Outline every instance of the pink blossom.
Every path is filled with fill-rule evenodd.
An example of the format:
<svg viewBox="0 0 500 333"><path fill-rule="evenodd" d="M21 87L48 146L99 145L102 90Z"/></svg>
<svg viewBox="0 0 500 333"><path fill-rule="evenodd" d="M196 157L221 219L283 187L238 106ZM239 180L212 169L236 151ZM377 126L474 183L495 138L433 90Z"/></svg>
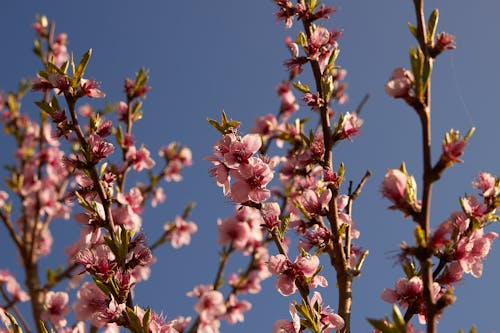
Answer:
<svg viewBox="0 0 500 333"><path fill-rule="evenodd" d="M11 275L9 271L5 270L0 270L0 287L4 284L6 285L6 289L10 294L16 301L25 302L31 299L29 296L26 292L22 290L20 285L17 281L13 275Z"/></svg>
<svg viewBox="0 0 500 333"><path fill-rule="evenodd" d="M275 322L272 329L272 333L299 333L300 331L301 326L300 322L300 318L294 305L290 303L289 308L289 312L292 318L292 321L283 320L279 320Z"/></svg>
<svg viewBox="0 0 500 333"><path fill-rule="evenodd" d="M280 223L280 219L281 209L278 203L276 202L271 202L269 203L263 203L262 206L261 210L262 218L264 219L265 223L265 227L269 229L270 230Z"/></svg>
<svg viewBox="0 0 500 333"><path fill-rule="evenodd" d="M252 306L251 303L245 300L241 301L237 300L236 296L235 294L231 294L227 303L226 302L227 309L226 313L221 317L225 320L232 325L238 322L244 322L244 317L243 313L251 309Z"/></svg>
<svg viewBox="0 0 500 333"><path fill-rule="evenodd" d="M303 275L307 277L311 277L317 272L319 265L319 259L316 255L312 255L310 256L301 256L297 258L294 264L298 272L302 273Z"/></svg>
<svg viewBox="0 0 500 333"><path fill-rule="evenodd" d="M131 212L135 213L140 214L142 210L142 206L144 199L141 192L139 188L133 186L128 194L120 193L118 193L117 197L117 201L121 204L127 206L130 210Z"/></svg>
<svg viewBox="0 0 500 333"><path fill-rule="evenodd" d="M346 138L351 141L351 137L359 134L362 123L363 125L363 120L358 117L357 113L352 113L347 112L343 117L342 126L342 138Z"/></svg>
<svg viewBox="0 0 500 333"><path fill-rule="evenodd" d="M212 163L216 165L215 166L211 168L209 172L210 176L215 177L217 186L224 188L223 189L223 193L224 195L228 195L230 190L230 177L229 173L230 169L223 163L220 162L215 159L207 158L207 159L212 161Z"/></svg>
<svg viewBox="0 0 500 333"><path fill-rule="evenodd" d="M483 217L484 215L488 213L488 208L485 204L481 202L474 195L470 195L460 200L464 211L467 215L479 218Z"/></svg>
<svg viewBox="0 0 500 333"><path fill-rule="evenodd" d="M473 187L480 190L482 192L481 195L486 198L493 197L497 196L500 192L500 185L496 185L496 178L490 174L485 172L481 172L472 184ZM0 197L1 199L1 192Z"/></svg>
<svg viewBox="0 0 500 333"><path fill-rule="evenodd" d="M459 240L455 253L455 258L459 263L464 272L472 275L477 278L481 277L482 273L483 265L482 261L486 258L491 248L491 244L498 236L498 234L494 232L490 232L485 234L483 229L477 229L469 236Z"/></svg>
<svg viewBox="0 0 500 333"><path fill-rule="evenodd" d="M436 46L440 51L447 50L451 50L456 48L455 43L455 36L447 33L445 32L440 32L436 37Z"/></svg>
<svg viewBox="0 0 500 333"><path fill-rule="evenodd" d="M279 274L276 280L276 288L280 294L284 296L288 296L293 294L297 291L297 287L295 283L295 278L293 275L287 274Z"/></svg>
<svg viewBox="0 0 500 333"><path fill-rule="evenodd" d="M291 114L299 109L299 106L288 82L284 82L277 86L276 88L277 94L282 98L280 109L280 113L284 115L284 119L288 119ZM298 59L294 61L299 61Z"/></svg>
<svg viewBox="0 0 500 333"><path fill-rule="evenodd" d="M5 201L7 200L9 196L7 192L3 191L0 190L0 208L3 208L4 204L5 206Z"/></svg>
<svg viewBox="0 0 500 333"><path fill-rule="evenodd" d="M116 273L117 264L115 260L115 256L107 245L102 244L94 248L85 248L79 251L74 257L74 262L81 265L85 267L86 271L102 280L106 281L113 277Z"/></svg>
<svg viewBox="0 0 500 333"><path fill-rule="evenodd" d="M294 6L291 1L287 0L276 0L275 3L280 7L278 11L274 13L279 21L284 21L285 23L285 27L288 29L292 27L293 21L293 16L294 18L296 12Z"/></svg>
<svg viewBox="0 0 500 333"><path fill-rule="evenodd" d="M259 135L255 134L247 134L240 140L232 141L229 146L227 152L223 156L225 164L230 168L237 168L241 164L248 163L249 158L260 149L262 143Z"/></svg>
<svg viewBox="0 0 500 333"><path fill-rule="evenodd" d="M53 58L54 64L59 67L64 63L68 61L69 59L69 55L67 49L67 35L66 33L62 33L58 35L57 35L54 42L51 46L51 58Z"/></svg>
<svg viewBox="0 0 500 333"><path fill-rule="evenodd" d="M251 200L257 203L260 203L266 200L270 197L270 191L264 187L273 179L273 172L268 164L264 162L261 158L254 157L250 157L248 163L240 165L237 170L231 170L231 175L237 180L231 185L230 194L230 198L236 202L241 203Z"/></svg>
<svg viewBox="0 0 500 333"><path fill-rule="evenodd" d="M82 94L87 96L91 98L101 98L105 97L105 94L100 90L99 89L99 84L98 82L94 80L84 79L82 78L80 82L80 86L81 88Z"/></svg>
<svg viewBox="0 0 500 333"><path fill-rule="evenodd" d="M161 203L165 202L166 198L166 196L162 187L158 187L154 189L152 196L151 205L152 207L156 207L159 203Z"/></svg>
<svg viewBox="0 0 500 333"><path fill-rule="evenodd" d="M416 306L417 310L419 314L425 314L425 308L423 300L423 284L422 279L418 276L414 276L410 279L402 278L395 283L395 289L391 289L385 288L381 295L381 298L388 303L398 303L401 307L406 308L410 306ZM431 295L435 301L441 289L440 285L436 282L434 282L431 289Z"/></svg>
<svg viewBox="0 0 500 333"><path fill-rule="evenodd" d="M226 308L223 296L221 292L215 290L211 290L203 293L194 307L195 311L199 314L202 321L209 322L219 317L226 313Z"/></svg>
<svg viewBox="0 0 500 333"><path fill-rule="evenodd" d="M69 297L66 292L58 292L48 291L45 296L44 309L42 315L42 319L50 321L53 325L59 328L66 326L67 320L66 322L65 316L71 312L71 309L68 305Z"/></svg>
<svg viewBox="0 0 500 333"><path fill-rule="evenodd" d="M270 272L273 274L279 274L283 272L288 268L289 262L286 257L286 256L282 254L279 254L274 256L270 256L268 263L268 267Z"/></svg>
<svg viewBox="0 0 500 333"><path fill-rule="evenodd" d="M107 323L118 319L122 312L125 308L125 304L118 304L113 298L109 299L94 283L85 282L77 293L77 300L75 304L75 316L77 320L89 320L91 324L97 327L104 327Z"/></svg>
<svg viewBox="0 0 500 333"><path fill-rule="evenodd" d="M451 130L446 136L446 137L442 144L442 154L441 158L447 161L455 163L462 163L463 161L459 158L463 153L467 143L467 139L459 135L458 131Z"/></svg>
<svg viewBox="0 0 500 333"><path fill-rule="evenodd" d="M293 42L292 38L288 37L285 38L285 43L289 50L293 58L294 57L298 57L299 53L299 47L297 43Z"/></svg>
<svg viewBox="0 0 500 333"><path fill-rule="evenodd" d="M261 134L259 135L266 137L272 136L278 125L278 122L276 118L273 114L268 114L266 115L257 117L255 121L255 126L251 129L251 133Z"/></svg>
<svg viewBox="0 0 500 333"><path fill-rule="evenodd" d="M85 104L81 106L78 109L79 114L84 117L88 117L87 118L91 117L94 112L94 111L93 107L89 104Z"/></svg>
<svg viewBox="0 0 500 333"><path fill-rule="evenodd" d="M313 217L320 215L324 215L327 211L328 205L331 199L331 191L327 189L323 189L319 195L318 192L311 189L307 189L302 193L303 194L296 199L302 206L308 214Z"/></svg>
<svg viewBox="0 0 500 333"><path fill-rule="evenodd" d="M330 332L333 330L338 330L344 327L345 323L342 317L334 312L330 307L324 307L322 303L322 295L318 292L316 290L310 300L311 307L315 309L319 309L320 321L323 327L327 329L322 332Z"/></svg>
<svg viewBox="0 0 500 333"><path fill-rule="evenodd" d="M128 104L123 101L121 101L116 104L116 108L118 116L118 120L121 121L125 121L127 120L128 108Z"/></svg>
<svg viewBox="0 0 500 333"><path fill-rule="evenodd" d="M193 222L188 222L178 216L176 216L173 226L170 224L165 224L164 229L167 230L171 230L167 237L171 242L173 248L179 248L183 245L189 245L191 238L191 234L197 232L197 225Z"/></svg>
<svg viewBox="0 0 500 333"><path fill-rule="evenodd" d="M416 198L416 184L413 177L398 169L389 169L384 177L381 189L382 195L391 201L394 204L388 208L393 209L398 209L407 215L420 211L421 207L420 203Z"/></svg>
<svg viewBox="0 0 500 333"><path fill-rule="evenodd" d="M243 250L246 246L248 242L251 233L250 226L245 222L241 222L237 220L233 217L229 217L224 220L218 220L218 243L224 246L230 244L237 250Z"/></svg>
<svg viewBox="0 0 500 333"><path fill-rule="evenodd" d="M108 156L114 152L114 148L113 144L110 143L103 140L99 135L95 134L91 134L88 139L92 154L95 162L99 161L99 160Z"/></svg>
<svg viewBox="0 0 500 333"><path fill-rule="evenodd" d="M409 97L411 87L414 81L414 77L412 72L403 68L396 68L393 73L390 81L386 84L385 89L386 94L394 98L404 98Z"/></svg>
<svg viewBox="0 0 500 333"><path fill-rule="evenodd" d="M155 162L150 156L150 152L143 146L140 147L138 151L135 146L130 146L127 151L126 156L126 160L132 163L134 170L139 172L145 169L151 169L155 166Z"/></svg>

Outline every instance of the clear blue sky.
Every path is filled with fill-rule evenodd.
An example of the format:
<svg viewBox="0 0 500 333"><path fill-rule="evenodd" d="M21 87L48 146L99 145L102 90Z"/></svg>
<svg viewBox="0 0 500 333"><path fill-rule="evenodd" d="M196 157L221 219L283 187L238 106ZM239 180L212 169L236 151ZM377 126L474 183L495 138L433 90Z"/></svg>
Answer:
<svg viewBox="0 0 500 333"><path fill-rule="evenodd" d="M144 118L137 126L136 137L153 151L173 140L181 142L193 149L194 165L185 172L185 182L166 186L167 203L144 216L145 231L152 235L160 230L164 222L181 213L183 207L190 199L198 203L191 218L200 226L190 247L174 251L168 246L161 248L150 280L137 287L137 303L165 312L169 318L179 315L192 315L193 300L184 296L193 286L213 281L217 263L216 220L231 214L232 206L208 176L209 164L201 158L209 154L218 134L206 122L207 117L216 118L223 109L231 118L241 120L245 131L252 127L255 116L276 112L280 103L273 88L287 76L282 63L289 56L282 40L288 34L295 36L297 30L285 31L272 14L276 9L272 1L243 1L229 0L207 1L42 1L5 1L0 4L0 89L13 90L20 78L33 76L39 66L31 52L33 36L31 25L37 13L44 14L57 22L57 31L69 33L69 47L78 59L88 48L94 48L87 74L101 82L108 101L114 103L122 99L122 81L143 66L150 69L152 87L144 106ZM399 101L393 100L384 94L383 88L394 67L408 66L407 48L414 43L406 27L409 21L414 22L411 0L370 1L339 0L333 3L339 9L326 26L344 29L344 37L340 40L341 54L338 63L348 70L350 103L342 110L353 110L367 92L371 96L361 115L365 121L362 134L351 144L344 144L333 154L336 162L344 161L348 170L347 177L357 182L368 168L374 173L354 209L354 218L361 233L359 244L371 251L362 274L354 283L353 332L370 332L365 317L380 317L390 312L390 305L380 300L380 293L402 275L393 258L401 240L411 241L413 224L396 213L385 210L389 203L381 198L379 188L386 169L396 168L404 159L410 172L420 175L420 131L415 113ZM477 128L464 157L465 162L449 170L435 188L432 215L435 226L459 208L458 196L471 191L470 182L479 171L499 172L499 139L500 109L498 101L500 65L497 59L500 52L500 2L479 0L475 1L428 1L428 14L434 5L442 10L438 31L444 30L457 36L457 49L440 57L434 67L433 92L433 139L435 157L439 152L443 133L453 127L465 133L472 125ZM500 270L500 244L494 244L480 281L468 276L456 291L457 303L447 311L440 324L440 332L454 332L477 323L479 333L500 329L498 309ZM288 300L276 294L272 278L264 282L264 290L260 295L248 297L254 307L242 325L222 329L226 332L269 332L275 319L288 318ZM56 237L74 230L74 221L59 221L52 226ZM0 139L1 164L12 158L7 141ZM13 251L6 241L5 231L0 229L0 252ZM332 278L327 296L335 303L334 283ZM2 256L0 270L16 262ZM62 263L62 257L56 253L49 263ZM27 101L22 108L35 112L35 108ZM308 108L302 107L301 116L307 116Z"/></svg>

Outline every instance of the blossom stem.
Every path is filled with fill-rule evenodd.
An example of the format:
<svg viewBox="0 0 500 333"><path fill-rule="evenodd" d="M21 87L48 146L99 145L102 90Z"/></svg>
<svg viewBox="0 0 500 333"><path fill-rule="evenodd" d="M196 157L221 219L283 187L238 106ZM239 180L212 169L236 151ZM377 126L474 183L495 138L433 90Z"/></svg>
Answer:
<svg viewBox="0 0 500 333"><path fill-rule="evenodd" d="M418 222L423 230L427 245L430 239L430 217L433 177L431 154L431 89L430 78L421 89L424 89L425 93L419 107L416 110L419 116L422 128L423 162L423 183L422 210L419 216ZM421 264L422 274L422 278L424 286L423 294L426 308L427 333L435 333L437 329L436 314L435 304L432 297L432 290L433 280L431 251L427 248L419 259ZM417 39L420 47L424 55L424 62L430 65L433 60L430 56L429 51L428 42L424 12L424 0L413 0L417 22Z"/></svg>

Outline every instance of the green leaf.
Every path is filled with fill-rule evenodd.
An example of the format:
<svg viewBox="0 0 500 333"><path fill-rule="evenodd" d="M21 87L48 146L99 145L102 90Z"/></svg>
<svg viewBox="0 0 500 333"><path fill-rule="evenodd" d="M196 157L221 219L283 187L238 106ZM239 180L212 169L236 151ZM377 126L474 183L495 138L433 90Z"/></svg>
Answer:
<svg viewBox="0 0 500 333"><path fill-rule="evenodd" d="M297 38L297 44L304 48L307 46L307 38L304 32L301 31L298 35Z"/></svg>
<svg viewBox="0 0 500 333"><path fill-rule="evenodd" d="M413 36L417 39L418 38L417 35L417 30L415 26L413 24L409 23L408 22L408 27Z"/></svg>
<svg viewBox="0 0 500 333"><path fill-rule="evenodd" d="M418 225L415 227L414 234L415 240L418 245L424 247L425 247L426 243L425 233L423 229L422 229L420 225Z"/></svg>
<svg viewBox="0 0 500 333"><path fill-rule="evenodd" d="M438 9L434 9L429 18L428 23L428 32L427 30L428 37L428 41L429 41L433 42L437 26L439 18L439 11Z"/></svg>
<svg viewBox="0 0 500 333"><path fill-rule="evenodd" d="M41 333L49 333L49 332L46 327L45 323L41 320L40 319Z"/></svg>
<svg viewBox="0 0 500 333"><path fill-rule="evenodd" d="M324 95L324 100L327 105L329 102L334 90L334 84L333 77L330 75L327 76L323 76L321 82Z"/></svg>
<svg viewBox="0 0 500 333"><path fill-rule="evenodd" d="M310 89L308 85L303 84L299 81L297 82L293 82L292 84L295 88L304 93L309 93L310 91Z"/></svg>
<svg viewBox="0 0 500 333"><path fill-rule="evenodd" d="M427 59L429 60L424 61L422 75L422 85L423 89L422 93L426 93L425 92L428 87L428 83L430 79L432 72L433 65L433 61L431 59Z"/></svg>
<svg viewBox="0 0 500 333"><path fill-rule="evenodd" d="M391 333L392 331L387 325L386 320L368 318L367 321L376 329L382 332L383 333Z"/></svg>
<svg viewBox="0 0 500 333"><path fill-rule="evenodd" d="M400 333L406 333L406 323L402 315L398 306L394 305L393 306L392 317L396 326L396 327Z"/></svg>
<svg viewBox="0 0 500 333"><path fill-rule="evenodd" d="M6 311L5 310L4 315L9 319L10 323L10 325L9 325L5 322L4 321L5 326L10 333L23 333L22 329L18 323L13 315Z"/></svg>
<svg viewBox="0 0 500 333"><path fill-rule="evenodd" d="M149 333L149 326L152 314L151 308L148 308L144 314L142 322L142 329L143 333Z"/></svg>
<svg viewBox="0 0 500 333"><path fill-rule="evenodd" d="M46 112L50 115L51 114L55 111L51 105L50 104L43 101L35 101L35 104L42 110Z"/></svg>
<svg viewBox="0 0 500 333"><path fill-rule="evenodd" d="M87 66L92 53L92 49L89 49L83 56L78 65L74 73L73 74L72 85L74 88L78 87L82 78L83 78L84 72Z"/></svg>
<svg viewBox="0 0 500 333"><path fill-rule="evenodd" d="M128 306L126 310L127 312L128 317L130 324L130 328L134 333L138 333L142 332L142 325L141 321L137 315L134 310L129 307Z"/></svg>

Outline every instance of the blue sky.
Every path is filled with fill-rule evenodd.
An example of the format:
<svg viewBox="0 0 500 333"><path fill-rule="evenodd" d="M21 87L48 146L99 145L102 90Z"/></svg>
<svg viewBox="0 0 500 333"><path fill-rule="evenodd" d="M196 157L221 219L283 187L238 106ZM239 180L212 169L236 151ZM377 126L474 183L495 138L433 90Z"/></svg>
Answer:
<svg viewBox="0 0 500 333"><path fill-rule="evenodd" d="M286 35L295 36L297 30L286 31L272 14L276 9L271 1L131 1L111 2L91 0L83 2L30 0L2 2L0 6L0 89L14 90L19 79L33 76L39 66L31 52L33 36L31 25L37 13L46 15L57 23L57 31L69 33L69 47L78 59L90 47L94 52L86 74L101 82L107 101L114 103L122 99L122 82L125 77L131 77L142 66L150 69L152 89L145 102L143 120L137 124L136 138L154 151L168 142L177 141L189 146L193 151L194 165L184 173L185 182L166 185L167 203L144 216L145 231L153 235L191 200L198 203L191 218L200 226L190 247L174 251L168 246L161 248L150 280L137 287L137 302L166 313L168 317L192 314L193 300L184 296L196 284L212 282L217 260L216 220L231 215L232 206L208 176L209 163L202 159L209 154L218 136L206 121L206 117L217 118L223 109L231 118L241 120L244 131L252 128L254 117L278 111L279 101L273 88L288 76L282 63L289 55L283 41ZM401 273L392 258L401 240L411 241L413 223L386 209L389 203L381 198L379 188L386 169L395 168L404 160L410 172L419 177L421 166L420 130L416 114L400 101L393 100L384 94L383 87L395 67L408 66L408 47L414 44L406 25L414 21L411 1L367 1L339 0L332 3L339 11L324 25L344 30L338 64L347 69L350 101L341 111L353 110L365 94L370 93L370 98L361 115L365 122L362 134L351 143L343 143L334 153L335 162L345 161L348 178L357 182L368 168L374 173L354 208L354 218L361 233L359 244L371 251L362 275L354 284L353 332L370 332L365 317L380 317L390 312L390 305L381 301L379 295L385 287L391 287ZM457 49L440 57L434 68L433 85L433 141L435 159L445 131L453 128L465 133L472 125L477 128L464 157L465 163L454 166L435 187L432 215L435 226L459 208L458 196L471 191L470 182L480 170L498 174L500 109L498 103L500 68L497 58L500 51L499 2L479 0L474 2L427 1L428 14L434 5L442 11L438 29L457 35ZM498 311L500 268L500 251L495 243L481 280L469 277L456 289L457 303L447 311L440 324L441 332L455 332L476 323L479 331L500 330ZM248 299L255 305L242 325L224 329L237 332L269 331L275 319L288 318L288 300L278 295L272 278L264 282L264 292ZM57 221L53 227L55 236L74 232L74 221ZM8 141L1 139L2 165L11 158ZM11 251L3 229L0 233L0 251ZM333 280L326 294L333 306L336 295ZM15 264L15 260L1 259L0 269ZM63 258L56 253L46 264L61 263ZM31 103L24 102L24 111L37 111ZM300 116L309 116L307 108L302 106ZM500 231L495 224L491 230Z"/></svg>

